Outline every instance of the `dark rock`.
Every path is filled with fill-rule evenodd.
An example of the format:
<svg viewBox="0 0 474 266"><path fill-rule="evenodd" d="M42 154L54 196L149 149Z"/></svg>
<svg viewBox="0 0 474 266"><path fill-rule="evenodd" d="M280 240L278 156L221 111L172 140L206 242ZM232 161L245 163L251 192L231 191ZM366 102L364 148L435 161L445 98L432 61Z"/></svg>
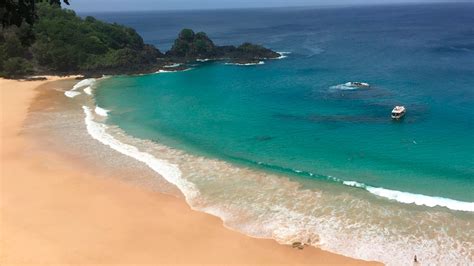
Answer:
<svg viewBox="0 0 474 266"><path fill-rule="evenodd" d="M28 77L24 79L26 80L24 81L38 81L47 80L47 78L45 77Z"/></svg>
<svg viewBox="0 0 474 266"><path fill-rule="evenodd" d="M298 248L302 246L302 243L300 242L293 242L292 245L293 248Z"/></svg>
<svg viewBox="0 0 474 266"><path fill-rule="evenodd" d="M212 60L222 59L231 60L232 63L244 64L253 63L257 63L262 60L267 59L276 58L280 56L279 54L269 49L262 46L249 43L245 43L237 47L229 45L225 46L216 46L210 38L203 32L195 33L190 29L183 29L174 43L172 47L166 54L167 57L173 59L173 61L190 61L198 59L214 59Z"/></svg>
<svg viewBox="0 0 474 266"><path fill-rule="evenodd" d="M190 60L194 59L203 58L201 59L207 58L216 57L216 47L214 44L204 32L200 32L195 34L191 29L183 29L180 33L178 37L175 41L172 47L166 54L168 56L174 58L182 58Z"/></svg>

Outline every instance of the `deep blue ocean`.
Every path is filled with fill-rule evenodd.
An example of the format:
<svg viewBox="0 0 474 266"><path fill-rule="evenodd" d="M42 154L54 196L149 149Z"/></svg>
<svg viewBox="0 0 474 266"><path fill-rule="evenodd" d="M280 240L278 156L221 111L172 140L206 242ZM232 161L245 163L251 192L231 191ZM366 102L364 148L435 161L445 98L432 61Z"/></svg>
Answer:
<svg viewBox="0 0 474 266"><path fill-rule="evenodd" d="M314 229L321 240L319 245L330 250L357 257L380 260L390 264L405 264L404 256L397 253L397 245L408 241L428 262L445 264L450 259L463 263L473 263L474 159L474 3L452 4L363 6L334 8L294 8L188 11L157 11L130 13L93 13L97 18L133 27L150 43L166 52L182 27L205 32L219 45L238 44L248 41L260 44L285 54L286 58L265 61L263 65L247 66L229 65L219 61L188 63L189 71L109 78L99 82L94 94L97 105L110 111L106 124L116 126L134 138L151 141L196 157L226 165L210 170L190 159L175 162L185 174L187 166L192 165L187 180L195 184L206 204L201 209L226 218L221 212L208 210L227 200L225 211L243 210L243 204L231 207L247 195L241 191L251 182L249 176L278 176L297 186L299 191L319 193L312 201L309 195L300 201L308 204L292 203L284 208L290 220L302 218L312 220L289 230L295 235ZM338 242L321 232L335 230L320 224L332 218L341 222L345 228L354 227L353 234L362 227L358 240L386 244L382 252L367 244L359 249ZM263 217L283 204L274 198L266 202L262 196L246 203L253 207L241 217ZM228 218L230 226L252 235L261 235L288 240L291 233L261 232L246 222ZM389 117L394 105L404 105L407 109L406 117L397 122ZM343 84L350 81L369 82L370 88L351 89ZM364 217L377 217L383 224L367 218L367 225L357 213L357 208L373 209L374 213L364 212ZM319 213L324 207L310 205L321 198L335 210ZM276 193L260 183L261 195ZM224 176L228 177L224 183L211 183ZM290 186L280 197L290 197L285 193L296 188ZM378 229L385 237L378 242ZM334 198L323 198L331 190ZM372 234L370 240L362 240L364 235Z"/></svg>

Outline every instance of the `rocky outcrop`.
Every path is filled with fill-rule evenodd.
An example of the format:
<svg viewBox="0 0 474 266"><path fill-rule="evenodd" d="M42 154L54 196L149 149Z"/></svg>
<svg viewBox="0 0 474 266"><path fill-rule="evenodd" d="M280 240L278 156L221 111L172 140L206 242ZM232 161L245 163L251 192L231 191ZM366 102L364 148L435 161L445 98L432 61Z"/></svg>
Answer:
<svg viewBox="0 0 474 266"><path fill-rule="evenodd" d="M255 63L261 60L275 58L279 57L279 54L269 49L262 46L249 43L245 43L237 47L233 46L216 46L206 33L202 32L195 33L190 29L183 29L174 43L172 47L166 54L167 57L174 61L190 61L200 59L226 59L231 60L231 62L243 64L248 63Z"/></svg>

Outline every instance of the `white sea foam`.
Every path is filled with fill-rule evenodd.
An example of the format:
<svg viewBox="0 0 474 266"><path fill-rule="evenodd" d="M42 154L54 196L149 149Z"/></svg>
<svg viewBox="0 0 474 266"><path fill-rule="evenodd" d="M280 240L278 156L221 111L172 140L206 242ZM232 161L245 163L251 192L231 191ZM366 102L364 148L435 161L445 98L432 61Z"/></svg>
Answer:
<svg viewBox="0 0 474 266"><path fill-rule="evenodd" d="M109 110L107 110L98 106L96 106L94 110L96 114L101 115L99 116L107 117L108 115Z"/></svg>
<svg viewBox="0 0 474 266"><path fill-rule="evenodd" d="M154 73L168 73L183 72L188 71L192 69L193 68L186 68L188 69L180 70L159 70Z"/></svg>
<svg viewBox="0 0 474 266"><path fill-rule="evenodd" d="M176 185L183 193L188 202L200 195L199 192L193 183L191 183L182 178L180 170L176 164L172 164L165 160L158 159L148 153L140 151L137 147L123 143L107 133L107 125L94 121L93 114L90 108L86 106L82 106L85 114L85 119L84 119L89 135L103 144L108 146L114 150L144 163L153 170L161 175L165 179L172 184Z"/></svg>
<svg viewBox="0 0 474 266"><path fill-rule="evenodd" d="M196 61L201 62L206 62L212 60L210 59L206 59L208 58L204 59L196 59Z"/></svg>
<svg viewBox="0 0 474 266"><path fill-rule="evenodd" d="M228 62L224 64L229 65L245 66L249 66L262 65L266 63L264 61L260 61L256 63L230 63Z"/></svg>
<svg viewBox="0 0 474 266"><path fill-rule="evenodd" d="M178 71L172 70L159 70L156 72L154 73L171 73L176 72Z"/></svg>
<svg viewBox="0 0 474 266"><path fill-rule="evenodd" d="M276 58L272 58L274 59L278 59L276 60L287 58L290 53L291 55L291 52L276 52L281 55L280 56Z"/></svg>
<svg viewBox="0 0 474 266"><path fill-rule="evenodd" d="M89 86L85 88L84 89L83 91L88 95L92 95L92 90L91 86Z"/></svg>
<svg viewBox="0 0 474 266"><path fill-rule="evenodd" d="M178 63L176 63L172 64L163 66L165 68L173 68L178 67L182 64Z"/></svg>
<svg viewBox="0 0 474 266"><path fill-rule="evenodd" d="M64 92L65 96L70 97L68 98L73 98L81 94L81 93L76 91L70 90L68 91L66 91Z"/></svg>
<svg viewBox="0 0 474 266"><path fill-rule="evenodd" d="M80 81L73 86L72 90L76 90L82 87L90 86L94 84L96 81L96 79L92 78L87 78L89 79L85 79Z"/></svg>
<svg viewBox="0 0 474 266"><path fill-rule="evenodd" d="M387 189L383 188L368 186L362 183L354 181L342 181L344 185L362 188L375 195L399 202L401 203L410 204L422 205L430 207L434 207L439 206L448 208L452 210L471 212L474 212L474 202L465 202L441 197L429 196L418 194Z"/></svg>
<svg viewBox="0 0 474 266"><path fill-rule="evenodd" d="M75 91L80 88L85 87L84 92L89 95L91 95L92 94L91 87L96 81L96 79L92 78L88 78L90 79L86 79L82 80L75 84L71 90L65 92L64 95L70 98L73 98L81 94L82 93Z"/></svg>
<svg viewBox="0 0 474 266"><path fill-rule="evenodd" d="M359 88L355 86L350 86L352 85L348 82L346 83L333 86L329 87L332 89L343 90L355 90Z"/></svg>

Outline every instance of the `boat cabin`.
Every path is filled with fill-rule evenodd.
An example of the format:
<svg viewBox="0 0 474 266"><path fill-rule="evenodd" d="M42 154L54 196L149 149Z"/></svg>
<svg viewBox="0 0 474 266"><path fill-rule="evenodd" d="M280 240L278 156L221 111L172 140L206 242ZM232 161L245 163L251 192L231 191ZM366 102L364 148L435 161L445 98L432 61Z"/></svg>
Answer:
<svg viewBox="0 0 474 266"><path fill-rule="evenodd" d="M395 106L392 111L391 115L392 119L398 119L402 118L405 114L406 112L406 108L403 106Z"/></svg>

